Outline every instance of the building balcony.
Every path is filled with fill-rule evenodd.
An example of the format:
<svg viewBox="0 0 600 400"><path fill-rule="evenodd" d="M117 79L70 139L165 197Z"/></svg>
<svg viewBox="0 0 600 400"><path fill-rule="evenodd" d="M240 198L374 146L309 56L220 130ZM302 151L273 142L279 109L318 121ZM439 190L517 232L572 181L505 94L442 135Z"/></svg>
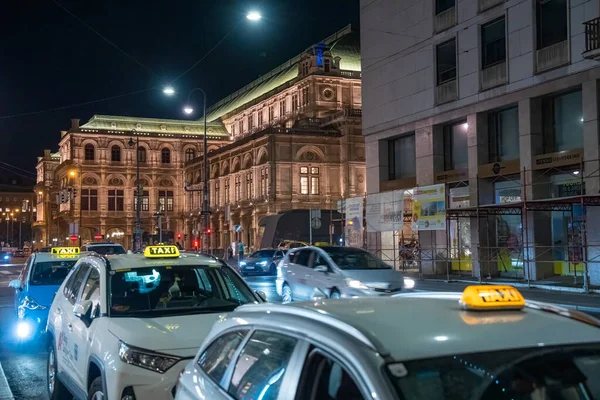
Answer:
<svg viewBox="0 0 600 400"><path fill-rule="evenodd" d="M484 11L493 7L499 4L503 4L505 0L478 0L478 2L479 12Z"/></svg>
<svg viewBox="0 0 600 400"><path fill-rule="evenodd" d="M582 55L585 59L600 60L600 18L595 18L584 23L585 31L585 50Z"/></svg>
<svg viewBox="0 0 600 400"><path fill-rule="evenodd" d="M569 52L568 39L545 47L536 51L536 69L537 73L546 71L569 63Z"/></svg>
<svg viewBox="0 0 600 400"><path fill-rule="evenodd" d="M481 90L485 90L506 84L507 80L507 72L506 63L507 62L503 61L487 67L482 69L480 77L481 77Z"/></svg>
<svg viewBox="0 0 600 400"><path fill-rule="evenodd" d="M435 32L440 32L450 28L457 24L457 17L456 8L455 6L441 12L434 17L434 28Z"/></svg>
<svg viewBox="0 0 600 400"><path fill-rule="evenodd" d="M440 84L436 87L435 100L436 104L441 104L456 100L458 97L458 89L457 80L456 79Z"/></svg>

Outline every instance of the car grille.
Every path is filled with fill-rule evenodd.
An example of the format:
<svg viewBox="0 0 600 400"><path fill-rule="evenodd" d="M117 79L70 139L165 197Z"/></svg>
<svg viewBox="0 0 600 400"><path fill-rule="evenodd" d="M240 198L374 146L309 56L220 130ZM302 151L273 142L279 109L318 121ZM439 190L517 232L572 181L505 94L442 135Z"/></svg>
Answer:
<svg viewBox="0 0 600 400"><path fill-rule="evenodd" d="M390 289L376 288L371 287L370 289L376 292L383 293L395 293L401 291L401 288L394 288Z"/></svg>

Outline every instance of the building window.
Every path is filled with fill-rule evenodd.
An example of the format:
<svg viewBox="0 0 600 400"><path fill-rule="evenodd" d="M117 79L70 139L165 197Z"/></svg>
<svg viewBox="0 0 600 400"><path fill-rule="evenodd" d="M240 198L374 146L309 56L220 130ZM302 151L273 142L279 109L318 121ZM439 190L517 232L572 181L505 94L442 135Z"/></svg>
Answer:
<svg viewBox="0 0 600 400"><path fill-rule="evenodd" d="M331 71L331 63L330 59L326 58L324 60L324 72L326 72L326 73Z"/></svg>
<svg viewBox="0 0 600 400"><path fill-rule="evenodd" d="M285 116L286 112L286 100L285 98L281 100L279 104L279 114L280 118Z"/></svg>
<svg viewBox="0 0 600 400"><path fill-rule="evenodd" d="M220 204L220 185L219 180L215 180L213 194L214 198L213 200L213 204L218 205Z"/></svg>
<svg viewBox="0 0 600 400"><path fill-rule="evenodd" d="M234 136L236 135L236 131L235 127L236 128L235 124L232 124L231 127L231 135Z"/></svg>
<svg viewBox="0 0 600 400"><path fill-rule="evenodd" d="M190 148L187 148L185 152L186 161L190 161L194 159L195 157L195 153L194 149Z"/></svg>
<svg viewBox="0 0 600 400"><path fill-rule="evenodd" d="M568 17L567 0L536 0L536 26L537 48L538 50L567 40L568 32Z"/></svg>
<svg viewBox="0 0 600 400"><path fill-rule="evenodd" d="M298 94L293 94L292 97L292 112L294 112L298 110L299 106L299 99Z"/></svg>
<svg viewBox="0 0 600 400"><path fill-rule="evenodd" d="M248 114L247 121L248 129L250 132L253 128L254 127L253 124L254 120L252 112L249 116Z"/></svg>
<svg viewBox="0 0 600 400"><path fill-rule="evenodd" d="M141 206L141 211L149 211L149 191L142 191ZM134 191L134 210L137 211L137 191Z"/></svg>
<svg viewBox="0 0 600 400"><path fill-rule="evenodd" d="M489 148L489 163L518 159L519 157L519 132L518 109L517 107L507 109L488 114L488 128L489 136L488 140Z"/></svg>
<svg viewBox="0 0 600 400"><path fill-rule="evenodd" d="M300 193L303 195L309 195L307 194L315 195L319 194L319 167L313 167L301 166L300 169Z"/></svg>
<svg viewBox="0 0 600 400"><path fill-rule="evenodd" d="M416 176L415 133L391 140L388 143L388 156L389 180L401 179L414 177Z"/></svg>
<svg viewBox="0 0 600 400"><path fill-rule="evenodd" d="M95 160L95 149L94 145L90 144L86 144L84 148L84 157L86 161L91 161Z"/></svg>
<svg viewBox="0 0 600 400"><path fill-rule="evenodd" d="M171 160L171 153L169 149L167 148L163 148L161 151L161 163L164 164L170 164Z"/></svg>
<svg viewBox="0 0 600 400"><path fill-rule="evenodd" d="M98 203L98 193L97 189L81 189L81 211L97 211Z"/></svg>
<svg viewBox="0 0 600 400"><path fill-rule="evenodd" d="M253 177L253 173L249 171L246 175L246 191L247 199L250 200L254 198L254 194Z"/></svg>
<svg viewBox="0 0 600 400"><path fill-rule="evenodd" d="M146 155L146 150L144 147L140 146L139 146L137 150L137 158L140 163L146 163L147 158Z"/></svg>
<svg viewBox="0 0 600 400"><path fill-rule="evenodd" d="M302 99L302 105L305 106L309 103L309 89L308 87L304 87L301 91Z"/></svg>
<svg viewBox="0 0 600 400"><path fill-rule="evenodd" d="M465 122L443 126L444 159L444 171L466 169L468 166L468 162L467 153L468 149L467 145L468 129L468 124Z"/></svg>
<svg viewBox="0 0 600 400"><path fill-rule="evenodd" d="M543 135L544 141L544 152L549 153L575 149L583 148L583 121L582 98L581 90L549 98L544 99L542 104L544 122L543 123L544 131Z"/></svg>
<svg viewBox="0 0 600 400"><path fill-rule="evenodd" d="M435 0L435 11L436 15L437 15L455 6L455 0Z"/></svg>
<svg viewBox="0 0 600 400"><path fill-rule="evenodd" d="M437 85L440 85L452 81L456 79L456 43L455 39L453 39L444 43L440 44L436 47L436 57L437 79Z"/></svg>
<svg viewBox="0 0 600 400"><path fill-rule="evenodd" d="M261 196L265 197L265 199L268 195L268 167L262 167L260 171L261 176L260 181L260 190Z"/></svg>
<svg viewBox="0 0 600 400"><path fill-rule="evenodd" d="M506 45L505 22L505 17L501 17L486 24L482 25L481 30L482 54L482 69L506 61Z"/></svg>
<svg viewBox="0 0 600 400"><path fill-rule="evenodd" d="M172 191L168 191L163 190L159 191L159 202L160 210L163 211L173 211L174 209L174 192Z"/></svg>
<svg viewBox="0 0 600 400"><path fill-rule="evenodd" d="M239 134L243 134L244 130L244 124L243 119L240 119L238 123L239 133Z"/></svg>
<svg viewBox="0 0 600 400"><path fill-rule="evenodd" d="M108 190L108 211L124 211L124 190Z"/></svg>
<svg viewBox="0 0 600 400"><path fill-rule="evenodd" d="M236 175L235 178L235 188L234 186L235 192L235 200L236 202L240 202L241 200L241 180L240 175Z"/></svg>
<svg viewBox="0 0 600 400"><path fill-rule="evenodd" d="M111 149L111 161L114 162L120 162L121 160L121 150L120 146L116 145L113 145Z"/></svg>
<svg viewBox="0 0 600 400"><path fill-rule="evenodd" d="M269 122L273 122L273 121L275 118L275 109L274 105L270 105L268 108L268 116Z"/></svg>
<svg viewBox="0 0 600 400"><path fill-rule="evenodd" d="M264 110L262 109L260 110L259 110L257 115L258 117L258 127L262 127L264 123L263 119L264 115Z"/></svg>
<svg viewBox="0 0 600 400"><path fill-rule="evenodd" d="M228 176L225 180L224 185L224 190L225 204L229 204L230 202L230 181Z"/></svg>

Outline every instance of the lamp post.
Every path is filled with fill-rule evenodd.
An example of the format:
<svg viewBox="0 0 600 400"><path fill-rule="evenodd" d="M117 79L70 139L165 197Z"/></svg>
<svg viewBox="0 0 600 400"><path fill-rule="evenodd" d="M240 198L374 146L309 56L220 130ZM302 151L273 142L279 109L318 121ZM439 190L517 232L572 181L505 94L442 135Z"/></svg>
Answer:
<svg viewBox="0 0 600 400"><path fill-rule="evenodd" d="M82 172L81 167L82 166L78 165L76 170L69 171L70 178L73 178L78 175L79 185L79 190L78 194L79 198L79 218L78 227L79 245L80 249L82 245L82 192L81 194L82 188ZM72 196L70 202L70 207L73 212L73 199L75 196L75 191L72 186Z"/></svg>
<svg viewBox="0 0 600 400"><path fill-rule="evenodd" d="M142 187L140 179L139 136L136 136L136 142L131 137L128 143L131 148L135 145L136 161L136 210L135 229L133 245L133 250L134 252L141 249L140 237L141 229L141 216L142 194ZM135 129L133 132L135 133Z"/></svg>

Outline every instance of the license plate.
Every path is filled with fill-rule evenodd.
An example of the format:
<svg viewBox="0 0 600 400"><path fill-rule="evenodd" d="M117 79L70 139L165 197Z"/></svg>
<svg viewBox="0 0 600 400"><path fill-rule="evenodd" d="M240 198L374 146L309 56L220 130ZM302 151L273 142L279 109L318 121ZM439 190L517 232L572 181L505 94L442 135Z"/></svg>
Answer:
<svg viewBox="0 0 600 400"><path fill-rule="evenodd" d="M253 266L248 266L244 269L255 269L255 267Z"/></svg>

